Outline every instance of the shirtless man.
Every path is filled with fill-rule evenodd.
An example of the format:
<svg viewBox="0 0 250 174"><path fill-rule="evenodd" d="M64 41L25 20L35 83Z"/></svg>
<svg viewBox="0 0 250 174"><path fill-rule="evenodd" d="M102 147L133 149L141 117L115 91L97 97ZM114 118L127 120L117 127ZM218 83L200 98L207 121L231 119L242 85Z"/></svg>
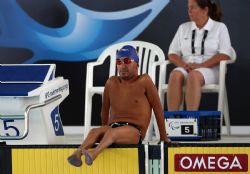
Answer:
<svg viewBox="0 0 250 174"><path fill-rule="evenodd" d="M116 63L119 75L111 77L106 82L103 96L102 111L101 109L102 126L99 128L95 128L90 131L87 137L80 146L68 159L69 163L78 167L82 165L81 156L85 154L85 162L87 165L91 165L98 155L100 153L109 146L114 143L119 144L136 144L141 143L145 136L151 117L152 107L155 114L160 134L161 141L170 142L167 136L165 128L163 110L156 88L148 74L138 75L138 68L139 58L134 47L127 45L118 51L116 57ZM93 151L87 151L98 141L101 141Z"/></svg>

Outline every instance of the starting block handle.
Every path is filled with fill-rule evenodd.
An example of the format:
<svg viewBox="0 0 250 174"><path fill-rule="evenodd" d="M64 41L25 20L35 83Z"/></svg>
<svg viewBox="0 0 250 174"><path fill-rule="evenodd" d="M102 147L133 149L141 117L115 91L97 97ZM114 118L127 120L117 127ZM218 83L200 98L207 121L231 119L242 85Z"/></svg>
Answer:
<svg viewBox="0 0 250 174"><path fill-rule="evenodd" d="M24 125L25 127L23 135L19 136L0 136L0 140L21 140L23 139L28 135L29 131L29 112L34 109L42 107L51 103L63 97L62 96L61 94L58 95L48 100L37 104L33 104L28 106L27 107L25 110L24 115L24 119L25 125ZM11 117L14 118L20 119L20 116L15 116L17 117Z"/></svg>
<svg viewBox="0 0 250 174"><path fill-rule="evenodd" d="M164 174L164 141L161 141L160 144L161 154L160 167L160 174Z"/></svg>
<svg viewBox="0 0 250 174"><path fill-rule="evenodd" d="M6 116L0 115L0 119L5 120L9 119L22 120L24 119L24 116L22 115L16 115L9 117L11 116L8 116L4 115Z"/></svg>
<svg viewBox="0 0 250 174"><path fill-rule="evenodd" d="M145 174L149 174L149 166L150 168L149 163L149 142L147 142L144 144L145 158Z"/></svg>

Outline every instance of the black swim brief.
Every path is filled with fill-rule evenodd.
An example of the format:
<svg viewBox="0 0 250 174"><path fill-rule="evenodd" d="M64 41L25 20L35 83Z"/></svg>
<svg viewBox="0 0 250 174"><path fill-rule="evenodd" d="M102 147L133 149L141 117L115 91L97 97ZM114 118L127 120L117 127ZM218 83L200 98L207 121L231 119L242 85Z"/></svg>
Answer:
<svg viewBox="0 0 250 174"><path fill-rule="evenodd" d="M138 144L141 144L142 142L141 131L139 127L132 123L124 122L115 122L108 125L112 128L115 128L128 125L129 126L131 126L135 128L139 131L140 138Z"/></svg>

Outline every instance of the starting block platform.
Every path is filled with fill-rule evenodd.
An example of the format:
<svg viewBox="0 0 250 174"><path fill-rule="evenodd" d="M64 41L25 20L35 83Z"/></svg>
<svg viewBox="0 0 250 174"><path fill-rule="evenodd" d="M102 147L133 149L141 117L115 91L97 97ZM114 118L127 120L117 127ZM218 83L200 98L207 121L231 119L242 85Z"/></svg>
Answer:
<svg viewBox="0 0 250 174"><path fill-rule="evenodd" d="M0 141L4 141L8 144L64 144L64 133L59 111L59 105L69 94L69 87L68 80L61 77L55 77L55 64L1 64L0 67Z"/></svg>

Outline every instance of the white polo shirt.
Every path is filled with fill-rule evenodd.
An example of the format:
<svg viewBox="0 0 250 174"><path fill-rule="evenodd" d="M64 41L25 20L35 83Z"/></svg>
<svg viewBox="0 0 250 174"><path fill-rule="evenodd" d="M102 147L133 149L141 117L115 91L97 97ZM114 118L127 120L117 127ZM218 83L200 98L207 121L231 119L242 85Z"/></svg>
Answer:
<svg viewBox="0 0 250 174"><path fill-rule="evenodd" d="M169 48L168 54L176 54L183 58L184 61L188 63L201 63L209 59L213 56L219 53L225 54L231 57L232 55L232 49L228 30L225 24L220 22L215 21L209 18L207 23L203 28L199 29L193 21L185 23L180 25L177 31ZM204 42L204 55L201 55L202 40L204 35L205 30L208 30L207 36ZM194 29L195 31L194 48L195 52L193 55L192 50L192 33Z"/></svg>

